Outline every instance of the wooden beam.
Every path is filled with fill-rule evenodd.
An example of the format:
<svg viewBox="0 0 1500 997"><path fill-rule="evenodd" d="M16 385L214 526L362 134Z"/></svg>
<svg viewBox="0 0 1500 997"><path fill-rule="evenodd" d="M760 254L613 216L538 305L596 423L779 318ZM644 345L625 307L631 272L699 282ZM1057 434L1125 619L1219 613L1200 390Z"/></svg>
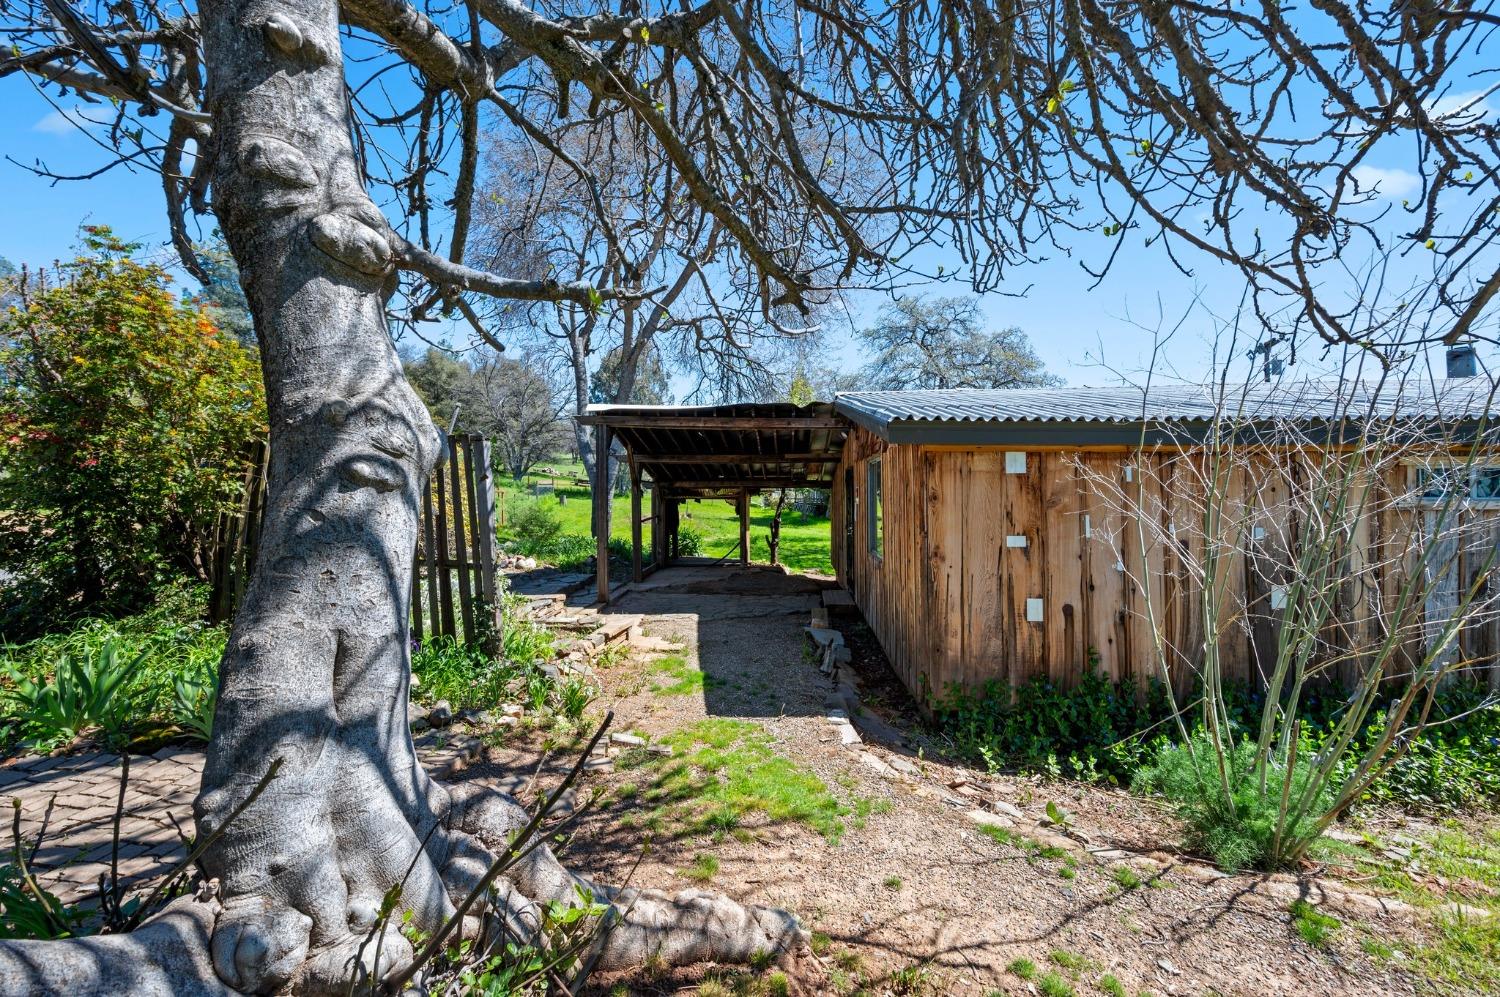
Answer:
<svg viewBox="0 0 1500 997"><path fill-rule="evenodd" d="M774 418L676 415L672 416L645 416L633 414L580 416L574 418L580 425L595 426L607 425L613 428L647 429L658 428L719 430L829 430L846 429L851 424L839 417L794 417Z"/></svg>
<svg viewBox="0 0 1500 997"><path fill-rule="evenodd" d="M687 454L669 454L643 455L638 458L642 465L713 464L736 464L740 463L761 464L794 463L837 463L841 456L839 452L824 452L818 453L764 454L735 453Z"/></svg>
<svg viewBox="0 0 1500 997"><path fill-rule="evenodd" d="M691 480L679 481L660 481L662 486L671 488L674 492L685 489L724 489L735 491L744 488L754 490L769 488L816 488L825 489L831 487L831 478L828 482L821 479L796 479L784 477L760 479Z"/></svg>
<svg viewBox="0 0 1500 997"><path fill-rule="evenodd" d="M609 462L611 439L611 431L609 425L599 424L596 429L594 499L594 526L596 537L596 570L597 602L606 605L609 601L608 552L610 499L610 485Z"/></svg>

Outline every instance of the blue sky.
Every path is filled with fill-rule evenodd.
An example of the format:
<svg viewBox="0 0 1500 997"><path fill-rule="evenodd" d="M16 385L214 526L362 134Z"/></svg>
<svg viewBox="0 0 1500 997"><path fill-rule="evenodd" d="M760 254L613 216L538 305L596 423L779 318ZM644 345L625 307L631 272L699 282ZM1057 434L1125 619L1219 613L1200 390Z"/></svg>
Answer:
<svg viewBox="0 0 1500 997"><path fill-rule="evenodd" d="M989 294L982 305L995 325L1017 325L1026 331L1048 368L1074 385L1115 383L1118 373L1139 374L1150 357L1153 329L1179 327L1159 360L1180 377L1201 379L1211 368L1216 315L1224 319L1237 313L1242 284L1236 272L1218 265L1203 265L1189 278L1174 268L1159 249L1142 248L1122 253L1114 271L1097 287L1078 261L1098 256L1088 234L1076 236L1079 258L1055 253L1054 258L1011 272L1015 294ZM0 256L35 265L70 256L79 224L103 223L171 260L159 181L150 171L118 168L90 181L55 182L37 176L19 164L41 163L57 173L85 173L96 169L110 158L102 143L71 124L69 115L103 115L69 99L58 109L18 77L10 78L0 108L0 123L7 159L0 162L0 183L8 206L0 230ZM1371 170L1384 195L1394 200L1409 192L1412 176L1393 166ZM861 357L845 332L836 335L835 356L842 367L857 367ZM882 299L871 293L852 298L856 324L872 316ZM1316 359L1307 356L1299 372L1306 377L1319 371ZM930 270L947 258L941 249L933 248ZM965 293L963 285L947 284L939 293ZM944 267L950 274L959 267L955 256ZM1243 370L1249 362L1241 358L1235 362Z"/></svg>

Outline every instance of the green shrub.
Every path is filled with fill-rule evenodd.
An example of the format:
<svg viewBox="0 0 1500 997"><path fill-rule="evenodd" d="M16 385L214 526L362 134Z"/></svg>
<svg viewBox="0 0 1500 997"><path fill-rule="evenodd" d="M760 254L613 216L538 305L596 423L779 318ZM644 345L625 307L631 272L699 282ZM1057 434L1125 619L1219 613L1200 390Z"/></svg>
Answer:
<svg viewBox="0 0 1500 997"><path fill-rule="evenodd" d="M243 458L251 442L265 431L265 406L256 356L230 336L221 334L201 306L179 301L163 268L131 259L135 247L118 241L105 227L87 227L83 235L91 253L32 283L24 306L0 314L0 468L0 569L15 576L0 592L0 634L12 641L30 638L85 614L116 616L141 611L164 582L198 573L198 553L210 543L218 515L237 506L242 488Z"/></svg>
<svg viewBox="0 0 1500 997"><path fill-rule="evenodd" d="M10 684L2 694L11 707L29 746L45 751L70 743L84 732L98 728L109 742L118 746L127 730L125 691L144 661L147 652L126 653L117 641L109 640L95 654L84 656L68 654L59 659L52 677L35 680L11 668L5 675Z"/></svg>
<svg viewBox="0 0 1500 997"><path fill-rule="evenodd" d="M528 556L544 559L543 552L551 550L562 533L563 526L561 516L554 502L546 498L525 498L517 501L513 504L508 517L507 529L514 539L517 550Z"/></svg>
<svg viewBox="0 0 1500 997"><path fill-rule="evenodd" d="M991 680L975 691L952 685L948 698L934 705L937 722L956 742L961 752L992 767L1010 765L1078 778L1128 782L1143 757L1150 753L1139 735L1171 715L1161 684L1154 682L1143 697L1135 682L1113 682L1097 670L1098 656L1092 651L1087 669L1074 687L1061 686L1039 676L1013 689L1006 680Z"/></svg>
<svg viewBox="0 0 1500 997"><path fill-rule="evenodd" d="M95 660L110 643L126 658L142 657L139 666L119 693L124 697L122 708L130 722L120 732L128 734L153 724L181 723L178 686L193 698L196 715L188 732L197 734L196 726L212 708L204 702L224 650L228 630L201 622L207 591L205 586L174 585L162 590L155 605L141 614L121 619L90 619L79 622L70 630L38 638L25 644L0 646L0 686L14 690L23 679L38 687L52 683L62 659ZM19 714L20 706L14 699L0 694L0 745L10 744L18 737L34 740L40 731L26 728Z"/></svg>
<svg viewBox="0 0 1500 997"><path fill-rule="evenodd" d="M1189 829L1189 846L1201 850L1225 869L1278 868L1297 843L1317 837L1316 820L1331 802L1332 792L1326 786L1304 816L1282 820L1282 802L1286 771L1286 761L1272 758L1267 764L1264 785L1256 773L1256 745L1242 740L1220 758L1208 737L1197 733L1189 744L1162 744L1153 761L1138 772L1133 787L1138 791L1159 793L1172 802ZM1313 770L1303 754L1296 760L1289 783L1289 798L1296 801L1307 788Z"/></svg>
<svg viewBox="0 0 1500 997"><path fill-rule="evenodd" d="M70 937L80 933L90 915L90 910L64 904L54 895L39 886L40 897L26 884L20 869L12 864L0 865L0 940L47 940Z"/></svg>
<svg viewBox="0 0 1500 997"><path fill-rule="evenodd" d="M411 659L412 672L420 679L413 695L425 702L447 700L454 709L492 707L501 701L509 684L519 673L518 667L497 659L477 645L466 645L447 635L430 638L419 645Z"/></svg>
<svg viewBox="0 0 1500 997"><path fill-rule="evenodd" d="M696 557L701 555L704 545L704 533L690 526L680 524L677 533L678 555L682 557Z"/></svg>

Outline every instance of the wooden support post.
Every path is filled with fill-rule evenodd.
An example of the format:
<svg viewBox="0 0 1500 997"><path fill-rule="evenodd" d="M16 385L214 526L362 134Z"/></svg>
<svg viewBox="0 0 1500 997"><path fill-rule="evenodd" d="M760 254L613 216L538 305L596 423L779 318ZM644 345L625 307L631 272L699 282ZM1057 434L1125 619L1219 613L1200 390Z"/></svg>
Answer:
<svg viewBox="0 0 1500 997"><path fill-rule="evenodd" d="M596 537L596 569L597 601L603 605L609 602L608 552L611 487L609 470L610 432L608 425L600 424L596 432L594 499L594 526Z"/></svg>
<svg viewBox="0 0 1500 997"><path fill-rule="evenodd" d="M639 466L633 460L630 467L632 534L632 581L639 582L643 580L642 549L642 492Z"/></svg>
<svg viewBox="0 0 1500 997"><path fill-rule="evenodd" d="M740 489L737 504L738 508L740 543L740 563L747 566L750 560L748 546L749 538L748 523L749 497L747 489Z"/></svg>
<svg viewBox="0 0 1500 997"><path fill-rule="evenodd" d="M651 529L650 534L653 565L659 568L665 561L665 553L663 541L664 533L662 528L663 506L660 486L653 482L653 487L651 493Z"/></svg>

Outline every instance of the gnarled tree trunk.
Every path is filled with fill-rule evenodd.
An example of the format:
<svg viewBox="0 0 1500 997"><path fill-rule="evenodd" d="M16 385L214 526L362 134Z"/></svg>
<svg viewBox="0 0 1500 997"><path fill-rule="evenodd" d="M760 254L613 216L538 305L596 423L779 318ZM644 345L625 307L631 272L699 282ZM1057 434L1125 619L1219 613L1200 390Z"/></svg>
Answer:
<svg viewBox="0 0 1500 997"><path fill-rule="evenodd" d="M351 143L335 0L204 0L202 15L213 124L214 204L249 298L264 363L272 453L264 527L254 572L233 627L221 669L220 697L196 812L200 836L221 827L279 757L284 765L262 795L227 827L202 862L221 885L222 904L169 915L199 931L212 920L211 962L222 982L239 991L342 992L373 926L386 891L403 883L398 908L419 931L434 932L527 818L515 801L479 787L453 793L429 779L417 760L407 724L409 584L421 487L441 452L439 433L405 380L385 327L384 306L395 282L391 232L364 190ZM739 961L795 943L801 932L783 912L743 909L719 896L635 894L616 906L599 967L629 965L658 953L669 962ZM148 991L174 978L168 960L197 936L163 929L158 918L132 947L117 938L0 946L0 986L7 991L117 992L126 959ZM538 902L571 899L580 885L604 899L621 899L569 873L542 847L509 873L495 892L514 929L534 932ZM391 928L380 949L384 969L411 959L410 945ZM200 974L184 991L214 989Z"/></svg>

